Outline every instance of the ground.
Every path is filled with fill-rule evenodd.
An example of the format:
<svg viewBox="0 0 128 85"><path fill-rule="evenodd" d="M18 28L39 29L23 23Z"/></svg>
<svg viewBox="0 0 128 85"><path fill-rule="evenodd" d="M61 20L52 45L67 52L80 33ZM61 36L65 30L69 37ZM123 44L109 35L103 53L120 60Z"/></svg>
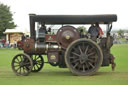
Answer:
<svg viewBox="0 0 128 85"><path fill-rule="evenodd" d="M67 68L65 69L60 68L56 67L53 67L47 64L45 64L43 69L40 72L36 73L32 73L28 76L17 76L12 72L11 65L11 61L13 57L14 56L19 53L21 53L23 52L15 49L0 49L0 85L80 85L84 84L89 85L124 85L128 85L128 44L121 44L119 45L114 45L112 48L111 52L115 55L116 59L115 61L117 65L115 71L113 71L111 70L111 66L107 67L101 67L97 73L95 74L97 75L89 76L76 76L72 75L72 74Z"/></svg>

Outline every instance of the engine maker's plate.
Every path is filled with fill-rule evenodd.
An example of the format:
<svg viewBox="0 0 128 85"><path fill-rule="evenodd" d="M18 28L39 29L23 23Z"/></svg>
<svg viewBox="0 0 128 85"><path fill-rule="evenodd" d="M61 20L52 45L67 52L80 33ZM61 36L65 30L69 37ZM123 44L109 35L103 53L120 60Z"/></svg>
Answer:
<svg viewBox="0 0 128 85"><path fill-rule="evenodd" d="M80 36L75 27L71 26L64 26L60 28L57 33L56 38L57 42L63 47L61 48L67 48L69 44L75 40L80 38Z"/></svg>

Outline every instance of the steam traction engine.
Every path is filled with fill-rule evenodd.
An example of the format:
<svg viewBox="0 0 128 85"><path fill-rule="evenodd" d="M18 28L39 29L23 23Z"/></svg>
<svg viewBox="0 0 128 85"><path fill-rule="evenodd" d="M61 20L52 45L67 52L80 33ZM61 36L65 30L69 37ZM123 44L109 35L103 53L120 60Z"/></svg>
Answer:
<svg viewBox="0 0 128 85"><path fill-rule="evenodd" d="M114 69L115 65L114 61L114 57L110 52L110 48L112 47L113 43L113 37L109 35L112 28L112 22L116 21L117 20L117 16L113 14L114 15L39 15L31 14L29 15L30 19L30 39L26 39L24 42L23 48L24 52L23 54L19 54L14 57L12 61L12 68L14 72L18 75L27 75L31 72L36 72L40 71L43 67L44 63L45 63L43 57L47 57L42 55L47 55L48 60L47 64L48 63L53 66L57 66L61 68L69 68L69 69L73 74L78 75L92 75L102 66L109 66L109 64L112 64L112 69ZM97 26L91 26L87 34L82 34L82 32L78 32L78 31L75 27L68 25L70 24L95 24L99 25L100 24L104 24L107 26L107 30L106 37L100 37L99 34L99 27ZM47 31L46 26L47 25L62 25L55 35L51 33L51 29L50 27Z"/></svg>

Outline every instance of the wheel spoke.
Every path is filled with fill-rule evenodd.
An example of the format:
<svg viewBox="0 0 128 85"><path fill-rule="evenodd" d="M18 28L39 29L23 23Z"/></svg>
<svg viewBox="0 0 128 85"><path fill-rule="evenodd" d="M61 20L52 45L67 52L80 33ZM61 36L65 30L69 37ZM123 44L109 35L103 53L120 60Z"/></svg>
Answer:
<svg viewBox="0 0 128 85"><path fill-rule="evenodd" d="M85 72L85 65L83 63L83 72Z"/></svg>
<svg viewBox="0 0 128 85"><path fill-rule="evenodd" d="M42 62L42 60L38 60L37 62Z"/></svg>
<svg viewBox="0 0 128 85"><path fill-rule="evenodd" d="M37 60L37 55L35 55L35 60ZM33 57L34 58L34 57ZM34 59L33 60L34 60Z"/></svg>
<svg viewBox="0 0 128 85"><path fill-rule="evenodd" d="M28 73L29 70L29 67L25 67L27 66L24 67Z"/></svg>
<svg viewBox="0 0 128 85"><path fill-rule="evenodd" d="M75 55L77 55L75 56L82 57L80 55L74 52L71 53Z"/></svg>
<svg viewBox="0 0 128 85"><path fill-rule="evenodd" d="M40 61L37 61L37 64L40 65L43 63L41 59Z"/></svg>
<svg viewBox="0 0 128 85"><path fill-rule="evenodd" d="M89 46L90 45L88 45L85 50L85 54L87 54L87 53Z"/></svg>
<svg viewBox="0 0 128 85"><path fill-rule="evenodd" d="M21 61L23 61L23 59L21 55L20 56Z"/></svg>
<svg viewBox="0 0 128 85"><path fill-rule="evenodd" d="M19 63L19 62L14 61L14 63L20 64Z"/></svg>
<svg viewBox="0 0 128 85"><path fill-rule="evenodd" d="M84 64L85 62L86 61L81 61L81 64Z"/></svg>
<svg viewBox="0 0 128 85"><path fill-rule="evenodd" d="M25 67L23 65L23 71L25 74Z"/></svg>
<svg viewBox="0 0 128 85"><path fill-rule="evenodd" d="M87 60L93 63L96 62L94 60L90 59Z"/></svg>
<svg viewBox="0 0 128 85"><path fill-rule="evenodd" d="M86 66L89 71L89 67L87 62L86 61Z"/></svg>
<svg viewBox="0 0 128 85"><path fill-rule="evenodd" d="M21 65L16 65L13 67L17 67Z"/></svg>
<svg viewBox="0 0 128 85"><path fill-rule="evenodd" d="M36 63L37 68L39 68L39 67Z"/></svg>
<svg viewBox="0 0 128 85"><path fill-rule="evenodd" d="M89 65L93 68L95 68L93 64L92 66L92 63L88 62Z"/></svg>
<svg viewBox="0 0 128 85"><path fill-rule="evenodd" d="M95 53L96 52L91 52L93 53L87 54L88 57L94 55Z"/></svg>
<svg viewBox="0 0 128 85"><path fill-rule="evenodd" d="M77 67L79 63L74 63L76 64L72 67L75 68Z"/></svg>
<svg viewBox="0 0 128 85"><path fill-rule="evenodd" d="M76 59L70 62L74 63L80 60L81 59Z"/></svg>
<svg viewBox="0 0 128 85"><path fill-rule="evenodd" d="M33 66L33 69L36 70L35 66Z"/></svg>
<svg viewBox="0 0 128 85"><path fill-rule="evenodd" d="M25 67L25 68L27 72L31 69L29 67Z"/></svg>
<svg viewBox="0 0 128 85"><path fill-rule="evenodd" d="M17 71L21 68L19 67L15 70Z"/></svg>
<svg viewBox="0 0 128 85"><path fill-rule="evenodd" d="M38 60L40 57L39 56L35 59Z"/></svg>
<svg viewBox="0 0 128 85"><path fill-rule="evenodd" d="M19 62L21 61L19 60L17 56L16 60Z"/></svg>
<svg viewBox="0 0 128 85"><path fill-rule="evenodd" d="M83 54L83 53L80 46L78 47L81 54Z"/></svg>

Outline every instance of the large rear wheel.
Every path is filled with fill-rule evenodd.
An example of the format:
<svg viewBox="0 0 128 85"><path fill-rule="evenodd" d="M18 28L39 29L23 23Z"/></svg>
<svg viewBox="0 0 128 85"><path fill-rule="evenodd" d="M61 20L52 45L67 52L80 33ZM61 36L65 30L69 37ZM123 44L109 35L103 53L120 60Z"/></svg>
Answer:
<svg viewBox="0 0 128 85"><path fill-rule="evenodd" d="M67 66L73 74L82 76L87 75L93 75L100 67L102 63L103 59L102 51L101 50L99 46L93 41L89 39L79 39L75 41L70 44L67 49L65 55L65 61Z"/></svg>

